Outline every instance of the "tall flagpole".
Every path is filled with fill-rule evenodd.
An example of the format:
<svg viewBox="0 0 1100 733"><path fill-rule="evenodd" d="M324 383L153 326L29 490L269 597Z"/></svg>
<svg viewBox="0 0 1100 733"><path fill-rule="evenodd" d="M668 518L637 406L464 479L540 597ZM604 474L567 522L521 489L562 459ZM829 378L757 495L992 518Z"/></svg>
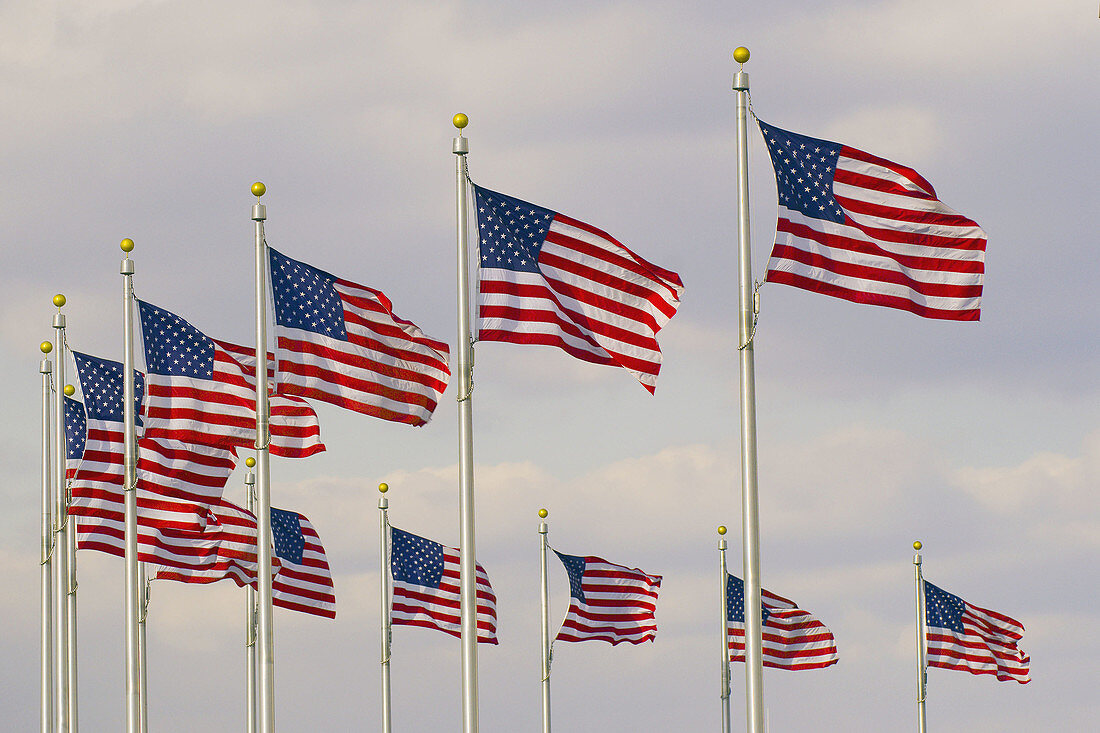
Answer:
<svg viewBox="0 0 1100 733"><path fill-rule="evenodd" d="M246 585L246 648L247 733L256 733L258 712L257 687L257 646L256 642L257 622L256 589L251 585ZM245 477L247 510L255 515L256 502L255 487L255 475L252 470L256 463L255 457L249 456L244 460L248 470Z"/></svg>
<svg viewBox="0 0 1100 733"><path fill-rule="evenodd" d="M140 604L138 623L139 663L139 686L138 695L140 710L140 716L139 727L140 733L148 733L148 686L147 663L147 618L151 592L147 571L146 563L139 561L138 570L139 596Z"/></svg>
<svg viewBox="0 0 1100 733"><path fill-rule="evenodd" d="M733 87L737 95L737 181L739 212L738 242L739 248L739 344L740 382L743 572L744 578L746 669L746 720L748 733L764 733L762 628L757 481L756 412L753 344L752 340L755 311L751 264L748 167L749 78L742 67L750 56L747 48L741 47L734 50L734 59L742 66L735 75Z"/></svg>
<svg viewBox="0 0 1100 733"><path fill-rule="evenodd" d="M919 541L913 542L913 548L917 551L913 559L915 570L916 654L917 662L917 680L918 686L917 707L918 729L919 733L926 733L925 705L927 673L926 648L926 616L924 582L921 571L922 559L920 552L923 544Z"/></svg>
<svg viewBox="0 0 1100 733"><path fill-rule="evenodd" d="M77 679L78 675L77 640L77 578L76 555L77 544L75 520L66 519L67 538L65 551L69 570L67 588L67 615L69 648L67 673L70 722L70 730L74 733L78 730L78 694ZM71 504L71 491L66 470L63 480L66 515ZM64 388L64 395L71 398L75 393L75 387L68 383ZM67 462L68 445L66 429L63 424L62 435L65 440L66 466ZM61 419L64 423L64 414Z"/></svg>
<svg viewBox="0 0 1100 733"><path fill-rule="evenodd" d="M378 501L378 507L380 511L380 599L381 634L381 683L382 705L382 733L391 733L391 718L390 659L391 624L391 616L389 598L389 578L390 574L388 509L388 498L384 495L388 490L388 484L380 483L378 489L381 494Z"/></svg>
<svg viewBox="0 0 1100 733"><path fill-rule="evenodd" d="M726 556L727 542L724 536L727 530L725 526L718 526L718 533L720 537L718 544L720 559L719 570L721 611L720 615L721 627L720 635L721 641L721 687L720 694L722 729L723 733L731 733L731 721L730 700L731 694L729 656L728 621L727 615L728 601L727 595L728 581L728 572Z"/></svg>
<svg viewBox="0 0 1100 733"><path fill-rule="evenodd" d="M119 244L125 254L120 266L120 274L124 277L123 294L124 325L123 392L124 439L125 567L126 602L126 705L127 733L141 733L140 669L140 635L139 630L140 600L138 558L137 485L136 465L137 457L133 344L133 297L132 280L135 269L129 254L134 248L133 240L126 238Z"/></svg>
<svg viewBox="0 0 1100 733"><path fill-rule="evenodd" d="M41 626L40 645L41 649L40 668L41 677L40 720L42 733L53 733L53 583L52 570L53 534L51 430L52 364L48 358L43 358L40 364L42 380L42 476L41 559L40 563L41 577ZM43 341L40 346L41 353L47 355L54 349L50 341Z"/></svg>
<svg viewBox="0 0 1100 733"><path fill-rule="evenodd" d="M478 679L476 601L476 579L473 465L472 390L472 342L470 324L467 183L467 163L468 143L461 133L468 123L467 115L459 113L451 120L460 133L453 140L452 152L456 155L457 227L458 351L460 436L459 481L460 487L460 587L463 733L478 733Z"/></svg>
<svg viewBox="0 0 1100 733"><path fill-rule="evenodd" d="M259 650L260 703L259 720L261 733L274 733L275 706L272 583L272 539L270 521L271 509L269 475L269 415L267 369L266 281L267 277L267 249L264 237L264 222L266 218L266 206L259 202L267 187L261 182L255 182L250 189L258 201L252 206L252 219L255 223L256 325L256 405L257 425L256 444L257 476L257 543L259 611L258 638Z"/></svg>
<svg viewBox="0 0 1100 733"><path fill-rule="evenodd" d="M541 521L538 526L540 537L541 602L542 641L541 652L543 732L550 733L551 729L550 668L551 664L551 652L549 622L549 601L547 555L548 546L547 537L548 527L546 521ZM539 518L545 519L548 515L548 511L543 508L538 511Z"/></svg>
<svg viewBox="0 0 1100 733"><path fill-rule="evenodd" d="M65 480L67 451L64 420L63 386L65 382L65 337L66 317L60 310L66 303L65 295L57 294L52 300L58 310L54 317L56 362L53 414L53 488L55 535L53 564L55 620L55 683L54 690L57 728L64 733L71 731L71 716L69 686L70 625L68 600L70 577L68 562L68 523Z"/></svg>

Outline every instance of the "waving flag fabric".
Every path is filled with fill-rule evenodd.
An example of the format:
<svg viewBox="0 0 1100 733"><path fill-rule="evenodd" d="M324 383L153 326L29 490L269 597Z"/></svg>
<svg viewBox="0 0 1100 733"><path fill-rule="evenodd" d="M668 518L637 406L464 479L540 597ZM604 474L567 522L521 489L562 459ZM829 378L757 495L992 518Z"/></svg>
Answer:
<svg viewBox="0 0 1100 733"><path fill-rule="evenodd" d="M146 435L159 438L170 438L208 445L254 447L256 436L256 397L255 352L245 347L211 339L184 319L168 311L139 300L138 304L148 375L145 424ZM306 457L324 450L316 413L303 399L272 393L269 397L271 442L269 448L272 455L295 458Z"/></svg>
<svg viewBox="0 0 1100 733"><path fill-rule="evenodd" d="M143 436L138 443L137 481L138 524L198 530L205 524L208 503L219 498L237 459L230 450L188 444L172 440L159 440ZM74 352L86 409L86 442L82 459L71 484L72 500L70 514L109 520L123 517L124 448L122 364ZM135 372L136 425L141 426L140 411L144 381L143 375Z"/></svg>
<svg viewBox="0 0 1100 733"><path fill-rule="evenodd" d="M332 403L343 408L385 419L420 426L429 421L450 376L447 344L427 337L417 326L394 315L389 299L380 291L345 280L268 248L278 348L278 377L281 392Z"/></svg>
<svg viewBox="0 0 1100 733"><path fill-rule="evenodd" d="M762 589L762 634L764 666L790 670L825 668L838 662L837 649L833 635L820 621L808 612L798 608L794 602ZM726 603L728 644L731 662L745 662L745 641L744 584L740 578L727 574Z"/></svg>
<svg viewBox="0 0 1100 733"><path fill-rule="evenodd" d="M582 360L627 368L652 394L663 357L655 336L676 312L684 288L678 275L643 260L604 231L561 214L475 185L480 246L479 269L480 311L479 340L555 346Z"/></svg>
<svg viewBox="0 0 1100 733"><path fill-rule="evenodd" d="M305 516L295 512L271 508L271 523L274 545L274 559L278 558L278 568L272 583L273 603L278 606L306 613L332 618L336 616L334 588L324 548L315 529Z"/></svg>
<svg viewBox="0 0 1100 733"><path fill-rule="evenodd" d="M63 400L66 438L66 479L74 478L84 453L87 437L87 426L85 409L81 402L65 395Z"/></svg>
<svg viewBox="0 0 1100 733"><path fill-rule="evenodd" d="M845 145L793 133L760 122L776 175L779 209L776 240L765 279L857 302L899 308L929 319L979 320L987 236L975 222L942 204L931 184L912 169Z"/></svg>
<svg viewBox="0 0 1100 733"><path fill-rule="evenodd" d="M606 641L613 645L623 642L637 644L654 640L656 633L655 607L662 577L608 562L598 557L565 555L554 550L565 567L570 582L571 596L568 613L555 640L573 642L592 640Z"/></svg>
<svg viewBox="0 0 1100 733"><path fill-rule="evenodd" d="M419 626L436 629L461 638L460 554L458 550L390 526L391 570L393 584L391 619L393 624ZM484 568L476 563L477 642L497 644L496 627L496 598Z"/></svg>
<svg viewBox="0 0 1100 733"><path fill-rule="evenodd" d="M972 605L924 580L926 611L926 642L927 662L929 666L966 671L975 674L993 674L1000 681L1016 681L1022 684L1029 682L1030 657L1018 648L1024 629L1021 623L1005 615Z"/></svg>

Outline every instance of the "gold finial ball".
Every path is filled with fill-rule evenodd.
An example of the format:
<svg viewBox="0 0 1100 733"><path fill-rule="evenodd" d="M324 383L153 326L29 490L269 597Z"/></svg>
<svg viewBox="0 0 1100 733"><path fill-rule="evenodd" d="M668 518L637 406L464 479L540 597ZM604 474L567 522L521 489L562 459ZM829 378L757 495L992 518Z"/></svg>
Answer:
<svg viewBox="0 0 1100 733"><path fill-rule="evenodd" d="M53 298L53 303L56 307L60 308L64 306L67 301L66 297L62 294L56 294Z"/></svg>
<svg viewBox="0 0 1100 733"><path fill-rule="evenodd" d="M248 468L252 468L256 465L256 461L254 457L248 456L245 460L245 464Z"/></svg>
<svg viewBox="0 0 1100 733"><path fill-rule="evenodd" d="M548 515L548 511L544 508L540 508L538 511L538 516L541 518L546 518Z"/></svg>
<svg viewBox="0 0 1100 733"><path fill-rule="evenodd" d="M389 488L388 484L383 482L379 484L378 489L383 494L387 492Z"/></svg>
<svg viewBox="0 0 1100 733"><path fill-rule="evenodd" d="M721 535L725 535L727 531L727 528L723 525L718 527L718 534Z"/></svg>
<svg viewBox="0 0 1100 733"><path fill-rule="evenodd" d="M124 252L128 253L133 251L135 245L133 240L129 238L124 238L120 243L120 247Z"/></svg>
<svg viewBox="0 0 1100 733"><path fill-rule="evenodd" d="M745 46L740 46L734 50L733 55L736 62L743 64L749 60L750 54L749 50Z"/></svg>
<svg viewBox="0 0 1100 733"><path fill-rule="evenodd" d="M251 191L254 196L259 197L263 196L266 192L266 187L264 183L258 181L253 183L251 187Z"/></svg>
<svg viewBox="0 0 1100 733"><path fill-rule="evenodd" d="M71 397L75 394L75 387L71 384L67 384L64 388L64 395Z"/></svg>
<svg viewBox="0 0 1100 733"><path fill-rule="evenodd" d="M452 120L453 126L461 130L465 128L468 124L469 121L467 115L463 113L458 113L454 115Z"/></svg>
<svg viewBox="0 0 1100 733"><path fill-rule="evenodd" d="M923 545L920 541L914 541L913 546L914 550L918 551L922 549Z"/></svg>
<svg viewBox="0 0 1100 733"><path fill-rule="evenodd" d="M53 347L52 343L48 341L43 341L40 345L40 349L43 354L48 354L52 351Z"/></svg>

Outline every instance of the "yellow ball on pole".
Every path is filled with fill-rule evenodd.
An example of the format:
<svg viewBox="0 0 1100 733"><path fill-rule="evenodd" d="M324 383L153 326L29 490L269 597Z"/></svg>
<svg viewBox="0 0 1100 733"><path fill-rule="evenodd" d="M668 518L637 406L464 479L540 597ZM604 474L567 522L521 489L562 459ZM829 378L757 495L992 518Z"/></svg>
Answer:
<svg viewBox="0 0 1100 733"><path fill-rule="evenodd" d="M381 493L385 494L388 490L389 488L388 484L383 482L379 484L378 489Z"/></svg>
<svg viewBox="0 0 1100 733"><path fill-rule="evenodd" d="M69 384L64 387L64 395L71 397L75 394L75 387L71 384Z"/></svg>
<svg viewBox="0 0 1100 733"><path fill-rule="evenodd" d="M134 242L131 238L126 238L120 241L120 247L123 251L127 253L131 252L134 248Z"/></svg>
<svg viewBox="0 0 1100 733"><path fill-rule="evenodd" d="M245 459L245 465L249 468L253 468L256 464L256 459L250 456Z"/></svg>
<svg viewBox="0 0 1100 733"><path fill-rule="evenodd" d="M745 46L740 46L734 50L733 55L736 62L740 64L744 64L749 60L750 54L749 50Z"/></svg>
<svg viewBox="0 0 1100 733"><path fill-rule="evenodd" d="M54 296L52 300L54 305L59 308L63 307L67 301L66 297L62 294L59 293Z"/></svg>
<svg viewBox="0 0 1100 733"><path fill-rule="evenodd" d="M467 115L463 113L458 113L453 116L452 120L453 126L461 130L467 126L469 121Z"/></svg>
<svg viewBox="0 0 1100 733"><path fill-rule="evenodd" d="M48 354L52 351L53 347L52 343L48 341L43 341L40 345L40 349L43 354Z"/></svg>

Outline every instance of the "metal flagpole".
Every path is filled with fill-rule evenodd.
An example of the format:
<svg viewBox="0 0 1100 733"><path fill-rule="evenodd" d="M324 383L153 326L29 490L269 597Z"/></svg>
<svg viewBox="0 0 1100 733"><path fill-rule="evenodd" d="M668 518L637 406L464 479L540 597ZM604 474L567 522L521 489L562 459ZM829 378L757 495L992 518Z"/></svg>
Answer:
<svg viewBox="0 0 1100 733"><path fill-rule="evenodd" d="M467 163L468 143L461 133L468 123L467 115L458 112L451 120L460 133L453 140L452 152L456 155L457 191L457 228L458 350L460 437L459 479L460 490L460 576L463 733L476 733L478 729L478 678L476 608L476 575L473 470L472 381L473 346L470 326L467 184Z"/></svg>
<svg viewBox="0 0 1100 733"><path fill-rule="evenodd" d="M147 571L146 563L140 562L138 568L138 576L140 600L140 606L138 623L139 635L139 689L138 694L140 709L140 733L148 733L148 686L147 663L147 618L151 592Z"/></svg>
<svg viewBox="0 0 1100 733"><path fill-rule="evenodd" d="M246 585L246 649L247 733L256 733L258 712L257 689L257 653L256 636L257 611L256 602L257 596L255 588L251 585ZM251 469L257 464L254 457L250 456L245 459L245 464L248 470L245 477L247 510L255 515L255 474Z"/></svg>
<svg viewBox="0 0 1100 733"><path fill-rule="evenodd" d="M78 693L77 680L78 675L77 652L77 578L76 555L77 544L75 520L70 521L67 517L68 509L71 504L71 490L69 486L66 469L66 474L62 481L64 488L64 499L66 510L67 540L65 549L69 571L67 589L67 615L69 648L67 673L70 722L70 730L74 733L78 730ZM69 384L64 387L64 395L71 398L75 393L75 387ZM65 439L66 466L67 462L68 443L64 425L64 415L62 415L62 434ZM63 353L59 355L59 360L63 357Z"/></svg>
<svg viewBox="0 0 1100 733"><path fill-rule="evenodd" d="M132 280L135 268L129 254L134 248L133 240L126 238L119 244L125 254L120 266L120 273L124 278L123 294L124 326L123 393L124 439L125 565L126 601L126 716L128 733L139 733L142 719L140 693L140 636L139 629L140 603L136 497L137 485L136 467L137 454L133 344L133 298Z"/></svg>
<svg viewBox="0 0 1100 733"><path fill-rule="evenodd" d="M70 579L68 563L68 523L65 480L67 451L64 420L64 396L62 387L65 380L64 358L66 317L60 310L66 303L65 295L57 294L52 300L58 311L54 316L56 362L53 416L53 470L55 533L53 566L55 618L55 674L56 722L59 731L71 732L71 714L69 689L70 655L71 651L68 596Z"/></svg>
<svg viewBox="0 0 1100 733"><path fill-rule="evenodd" d="M926 729L925 707L927 675L926 646L926 613L924 583L921 570L922 558L920 551L923 544L919 541L913 542L913 548L917 551L913 559L915 570L915 588L916 638L917 676L918 689L917 704L918 729L919 733L925 733Z"/></svg>
<svg viewBox="0 0 1100 733"><path fill-rule="evenodd" d="M764 733L761 588L760 576L755 393L753 338L755 300L752 281L749 215L748 158L749 76L742 69L749 56L748 48L740 47L734 50L734 59L743 67L735 75L733 87L737 95L737 181L739 212L738 244L739 248L739 344L740 380L743 571L744 579L746 670L746 720L748 733Z"/></svg>
<svg viewBox="0 0 1100 733"><path fill-rule="evenodd" d="M53 733L53 585L52 568L53 534L51 430L52 364L47 357L40 362L40 372L42 376L42 474L41 561L41 634L40 638L41 654L40 664L41 680L40 718L42 733ZM41 353L47 355L54 349L50 341L43 341L40 346Z"/></svg>
<svg viewBox="0 0 1100 733"><path fill-rule="evenodd" d="M391 617L389 595L390 562L389 553L388 499L385 495L389 488L387 483L380 483L378 489L381 494L378 501L378 507L380 511L380 603L381 631L381 681L382 703L382 733L391 733L390 649L391 635Z"/></svg>
<svg viewBox="0 0 1100 733"><path fill-rule="evenodd" d="M549 601L547 555L548 542L547 537L548 527L546 521L541 521L538 526L540 537L541 602L542 640L541 652L543 729L544 733L550 733L551 729L550 668L551 664L551 652L549 622ZM543 508L538 511L539 518L545 519L548 515L548 511Z"/></svg>
<svg viewBox="0 0 1100 733"><path fill-rule="evenodd" d="M726 557L727 541L724 537L728 528L724 526L718 526L718 533L720 537L718 544L720 555L720 595L721 611L720 615L721 627L721 689L720 693L722 729L723 733L731 733L731 721L730 698L731 694L729 656L728 624L727 613L728 600L727 595L727 584L728 573Z"/></svg>
<svg viewBox="0 0 1100 733"><path fill-rule="evenodd" d="M261 733L274 733L275 708L272 585L272 539L270 521L271 509L269 475L269 416L267 370L266 279L267 252L263 224L266 219L266 206L258 202L266 192L266 186L261 182L255 182L250 189L258 201L252 206L252 219L255 223L256 315L256 404L257 426L256 436L257 472L257 522L259 618L258 631L259 654L260 702L259 720Z"/></svg>

